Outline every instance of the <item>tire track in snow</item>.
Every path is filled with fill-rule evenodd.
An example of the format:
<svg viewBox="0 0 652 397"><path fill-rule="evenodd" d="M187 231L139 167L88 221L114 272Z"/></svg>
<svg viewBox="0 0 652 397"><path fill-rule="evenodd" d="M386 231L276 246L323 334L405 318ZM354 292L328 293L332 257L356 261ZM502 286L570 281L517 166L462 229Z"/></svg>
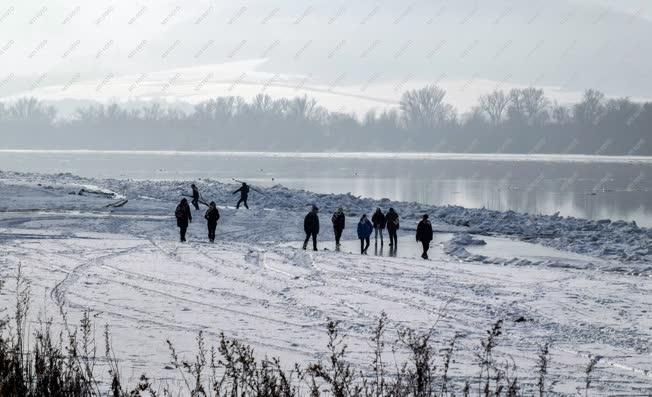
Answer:
<svg viewBox="0 0 652 397"><path fill-rule="evenodd" d="M196 333L201 331L205 334L216 338L220 338L221 332L216 332L205 326L197 324L183 325L166 320L160 321L151 318L152 313L147 311L115 304L109 302L97 300L70 291L69 295L74 296L84 301L95 303L98 306L110 306L117 310L102 310L101 313L107 314L120 319L129 320L137 324L152 326L162 329ZM247 339L247 335L242 335L236 329L230 331L229 338L235 338L248 343L263 347L301 354L307 356L315 356L315 352L311 350L306 350L266 343L259 340L253 340ZM89 307L72 301L67 304L73 309L85 310ZM137 316L128 314L131 311L137 313Z"/></svg>
<svg viewBox="0 0 652 397"><path fill-rule="evenodd" d="M207 307L247 317L252 317L257 319L287 326L291 326L303 329L309 328L313 328L318 324L304 324L275 319L270 317L260 315L224 306L179 296L172 293L145 287L120 280L105 278L107 277L96 276L97 279L110 283L114 283L148 293L167 297L175 300L180 301L194 305Z"/></svg>
<svg viewBox="0 0 652 397"><path fill-rule="evenodd" d="M244 295L233 293L223 288L215 289L209 289L178 281L167 280L148 274L125 270L111 265L104 264L102 267L114 272L122 274L132 278L159 284L161 285L185 288L212 294L218 293L223 296L228 296L236 298L245 298L254 299Z"/></svg>
<svg viewBox="0 0 652 397"><path fill-rule="evenodd" d="M423 309L423 305L412 300L397 299L391 296L376 294L370 294L377 298L389 302L405 304L412 307ZM339 304L348 307L359 315L372 319L378 318L357 305L354 305L344 300L340 300ZM359 271L350 271L351 263L346 263L349 267L348 275L343 278L350 280L357 281L364 279L368 282L370 274L364 274ZM330 276L338 278L340 274L344 275L347 272L335 272L337 276L331 271L327 271L315 264L314 256L309 253L304 253L305 257L310 258L310 262L314 268L321 272L330 272ZM382 287L391 289L397 287L396 282L375 279L370 281ZM464 321L467 325L468 329L476 333L478 329L485 325L485 322L473 322L469 323ZM369 296L369 291L354 287L348 286L347 288L358 294ZM558 280L546 280L546 284L555 283L566 280L574 280L577 276L569 276ZM412 289L411 292L421 295L425 294L429 298L433 297L425 291L420 289ZM256 263L265 260L266 251L262 251L262 259L260 256L260 252L256 252ZM294 258L287 254L287 251L281 250L274 250L274 252L281 255L286 254L286 259ZM459 323L462 319L457 316L446 315L445 317L450 317ZM623 365L611 361L611 365L620 369ZM468 315L469 318L477 318L481 319L487 316L477 316ZM489 277L494 280L504 281L504 278L496 277ZM432 315L438 315L442 313L438 310L431 312ZM463 304L467 307L474 301L467 301ZM464 274L478 276L468 271L463 271ZM328 284L333 284L333 280L323 280ZM459 269L444 269L448 271L459 271ZM411 277L417 281L423 281L418 277ZM290 273L280 271L283 274L292 276ZM519 305L525 302L518 298ZM405 271L403 275L408 275L412 273ZM452 290L459 291L460 287L456 287ZM484 304L478 303L479 308ZM551 329L544 325L544 329ZM635 373L638 369L632 369ZM336 264L344 263L341 261ZM376 274L383 273L378 271ZM535 300L540 297L534 297ZM424 267L428 267L424 263ZM426 277L429 275L422 275Z"/></svg>
<svg viewBox="0 0 652 397"><path fill-rule="evenodd" d="M328 318L322 310L315 306L307 305L303 302L289 296L285 293L268 287L262 283L256 282L246 278L244 279L239 278L227 273L222 275L226 279L227 279L253 287L264 292L270 297L274 297L285 303L287 308L288 307L302 308L302 314L308 317L314 318L318 318L324 322L322 326L325 324ZM227 247L231 246L237 249L251 251L251 246L244 244L237 243L235 244L231 243L226 245ZM211 260L219 261L224 264L226 263L223 259L212 256L200 249L197 251L202 255ZM249 270L249 268L245 266L237 266L242 270ZM311 286L294 287L304 289ZM259 268L263 269L266 267L262 266Z"/></svg>
<svg viewBox="0 0 652 397"><path fill-rule="evenodd" d="M65 305L65 296L66 290L80 278L81 273L93 267L93 265L97 265L102 264L105 260L134 252L145 247L145 245L141 245L133 247L125 249L121 249L117 251L91 259L80 264L67 273L65 277L55 285L50 294L51 298L60 306Z"/></svg>
<svg viewBox="0 0 652 397"><path fill-rule="evenodd" d="M190 264L202 270L207 271L212 274L223 278L250 285L263 290L268 293L275 295L282 300L287 300L288 297L274 290L264 287L261 283L246 282L246 281L233 276L229 276L218 272L213 268L191 260L187 261L180 258L176 255L171 255L165 252L163 248L152 242L158 248L170 258L181 264ZM254 317L268 321L278 323L289 326L293 326L301 328L308 328L323 327L323 323L300 324L282 320L277 320L270 317L256 315L245 312L227 308L221 307L219 308L246 316ZM198 248L197 252L211 260L219 262L226 265L226 261L220 258L216 258L207 254L202 250ZM197 302L197 304L204 305L209 305L202 302ZM195 300L188 300L189 303L195 303ZM153 290L154 293L161 293L163 292ZM178 297L178 299L184 300L185 298Z"/></svg>
<svg viewBox="0 0 652 397"><path fill-rule="evenodd" d="M248 281L247 284L264 291L269 294L275 295L280 299L287 302L287 307L292 307L301 308L302 314L313 318L316 316L324 322L316 325L321 329L331 317L325 313L319 307L306 305L304 301L297 300L275 290L268 288L262 284ZM228 244L231 246L235 246L243 250L248 250L244 257L248 256L250 263L257 265L261 269L266 269L264 262L265 256L268 251L264 249L257 249L253 248L249 245L239 244ZM287 259L292 259L299 255L305 267L311 266L314 262L312 255L290 248L290 251L282 250L273 250L273 252ZM348 334L350 338L368 342L368 336L356 334ZM329 300L336 306L341 306L340 302L327 296L321 296ZM210 259L223 261L222 259L213 257L199 249L200 253ZM238 282L243 282L245 281L234 277L226 277ZM295 287L296 288L304 289L314 287L314 285ZM351 318L345 318L345 323L350 322ZM295 280L294 276L290 274L292 280ZM377 317L370 317L376 321ZM295 265L294 263L286 262L286 263ZM324 282L319 286L325 286ZM289 252L293 253L291 258ZM247 268L242 269L247 271ZM283 271L282 273L289 274Z"/></svg>

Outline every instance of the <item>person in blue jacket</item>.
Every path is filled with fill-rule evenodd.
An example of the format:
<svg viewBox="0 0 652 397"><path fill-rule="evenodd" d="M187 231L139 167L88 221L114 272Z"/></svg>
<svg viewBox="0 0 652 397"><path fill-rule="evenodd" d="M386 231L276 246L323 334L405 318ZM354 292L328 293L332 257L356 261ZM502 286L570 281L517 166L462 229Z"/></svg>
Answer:
<svg viewBox="0 0 652 397"><path fill-rule="evenodd" d="M357 226L357 231L358 237L361 242L361 255L367 255L367 250L370 244L370 237L373 231L373 227L372 223L368 219L366 214L363 214Z"/></svg>

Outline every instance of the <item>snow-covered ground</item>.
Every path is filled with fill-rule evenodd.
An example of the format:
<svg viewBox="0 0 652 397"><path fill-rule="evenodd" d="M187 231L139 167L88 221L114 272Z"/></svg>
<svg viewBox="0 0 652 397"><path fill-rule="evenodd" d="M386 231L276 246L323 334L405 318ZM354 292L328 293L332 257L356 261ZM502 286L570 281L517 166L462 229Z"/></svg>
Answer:
<svg viewBox="0 0 652 397"><path fill-rule="evenodd" d="M207 244L203 211L195 212L187 244L180 244L172 212L182 193L188 194L190 181L148 181L87 179L67 174L49 175L0 172L0 277L8 281L0 295L0 307L9 307L14 299L11 280L19 264L32 283L34 318L40 308L57 321L60 303L74 320L85 307L95 312L98 324L111 324L115 349L127 375L137 377L144 371L154 378L175 380L176 372L166 369L169 357L165 339L171 339L183 353L192 351L196 332L202 329L214 342L219 332L248 341L260 354L279 355L286 363L318 360L326 342L324 323L330 318L342 321L354 362L369 363L371 328L382 310L391 320L388 339L395 339L397 327L405 326L425 330L437 322L437 340L444 344L457 332L461 337L454 371L459 375L475 372L473 354L486 330L497 320L504 319L506 332L499 349L516 360L522 381L531 381L537 346L547 340L553 340L551 372L559 381L554 390L571 393L581 385L589 355L604 355L596 373L596 391L612 394L652 394L652 231L631 223L577 219L373 200L346 195L323 195L274 187L251 192L249 210L235 210L231 186L207 180L197 182L205 200L216 200L222 214L216 244ZM395 255L372 245L370 256L359 256L354 226L360 214L378 207L394 207L402 218L399 248ZM321 209L321 252L300 251L303 216L313 202ZM422 213L429 213L437 232L429 262L417 258L419 254L413 235L416 222ZM340 252L333 251L330 213L341 205L348 215L344 249ZM130 201L121 208L105 207L125 197ZM95 193L77 194L81 189L114 193L113 197Z"/></svg>

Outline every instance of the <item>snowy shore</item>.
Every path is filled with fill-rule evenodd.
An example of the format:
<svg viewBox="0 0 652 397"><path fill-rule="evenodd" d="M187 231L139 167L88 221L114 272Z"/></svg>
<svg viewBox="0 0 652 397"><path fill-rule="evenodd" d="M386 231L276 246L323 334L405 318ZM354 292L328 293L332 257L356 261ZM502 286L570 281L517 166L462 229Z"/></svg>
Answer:
<svg viewBox="0 0 652 397"><path fill-rule="evenodd" d="M466 232L484 235L502 235L567 251L594 256L612 262L612 266L605 264L604 270L637 274L648 276L652 275L652 229L637 226L635 222L627 222L616 220L591 220L557 216L517 213L513 211L504 212L485 209L469 209L457 206L438 207L416 203L395 202L356 197L350 194L320 194L277 186L252 192L253 207L293 214L291 218L285 218L284 233L279 233L277 228L262 223L271 215L256 221L255 215L247 226L252 232L238 234L238 238L251 242L262 241L291 241L303 238L301 227L296 227L302 220L302 216L294 214L306 212L313 203L321 208L322 223L328 224L331 213L338 207L343 207L349 216L348 223L355 225L356 217L377 207L387 208L392 206L400 213L404 230L413 230L421 214L428 213L439 232ZM116 199L126 197L131 203L115 213L121 214L140 213L171 217L172 208L182 195L189 192L189 181L147 181L85 178L67 174L48 175L0 172L3 199L0 203L0 212L73 210L96 211L103 206L91 198L83 199L69 194L85 187L114 193ZM219 207L232 206L237 199L231 192L236 185L228 185L206 179L197 182L204 199L216 201ZM493 258L474 258L483 262ZM352 227L348 236L355 239ZM102 231L102 225L97 225L97 231Z"/></svg>
<svg viewBox="0 0 652 397"><path fill-rule="evenodd" d="M94 311L102 322L112 323L116 350L135 378L143 371L162 379L175 377L164 368L168 360L165 339L175 340L184 352L192 350L194 332L201 330L214 337L221 331L249 342L260 352L303 363L320 357L314 346L325 346L324 323L329 318L342 319L355 360L364 362L369 352L368 336L380 311L387 312L393 328L404 326L427 330L440 315L438 338L443 343L455 333L462 335L458 362L470 362L484 330L497 319L505 319L507 336L501 346L502 353L513 357L525 371L532 367L537 344L554 339L553 373L559 380L558 391L567 392L578 384L589 353L606 356L598 372L598 390L605 393L651 393L652 289L652 231L632 223L578 219L368 199L345 195L326 195L277 187L257 189L250 194L251 211L233 209L235 186L208 180L196 181L204 199L216 201L222 214L215 245L206 244L203 210L195 212L188 245L179 243L172 212L182 194L188 194L190 181L145 181L83 178L68 174L49 175L0 172L0 277L9 281L20 262L26 275L32 280L34 297L51 317L60 303L75 316L86 307ZM344 207L348 218L343 239L355 241L355 224L361 213L369 213L376 207L394 207L401 216L400 248L396 257L354 255L354 250L305 252L292 247L303 238L302 220L311 203L321 208L322 240L332 240L329 216L336 207ZM431 261L416 260L411 243L416 220L428 212L439 237L434 241ZM0 308L12 305L11 281L0 294ZM106 207L122 199L129 200L122 208Z"/></svg>

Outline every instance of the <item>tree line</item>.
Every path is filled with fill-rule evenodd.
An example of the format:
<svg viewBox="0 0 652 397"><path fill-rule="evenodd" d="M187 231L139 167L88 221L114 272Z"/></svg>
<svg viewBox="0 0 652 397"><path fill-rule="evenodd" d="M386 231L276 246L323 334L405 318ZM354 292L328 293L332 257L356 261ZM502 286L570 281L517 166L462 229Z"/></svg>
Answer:
<svg viewBox="0 0 652 397"><path fill-rule="evenodd" d="M406 91L396 108L369 111L361 117L351 113L329 111L308 96L275 99L265 94L259 94L250 101L235 96L219 97L196 104L191 111L184 111L180 107L153 102L140 102L136 104L94 104L77 108L73 118L57 118L57 109L35 98L22 98L12 103L0 103L1 148L82 149L136 149L298 151L383 151L481 153L542 153L628 155L652 155L652 102L637 102L627 98L610 99L597 90L587 90L579 102L572 104L561 104L548 98L542 89L532 87L507 91L498 89L481 97L470 111L461 113L445 100L447 92L434 84L422 88Z"/></svg>

